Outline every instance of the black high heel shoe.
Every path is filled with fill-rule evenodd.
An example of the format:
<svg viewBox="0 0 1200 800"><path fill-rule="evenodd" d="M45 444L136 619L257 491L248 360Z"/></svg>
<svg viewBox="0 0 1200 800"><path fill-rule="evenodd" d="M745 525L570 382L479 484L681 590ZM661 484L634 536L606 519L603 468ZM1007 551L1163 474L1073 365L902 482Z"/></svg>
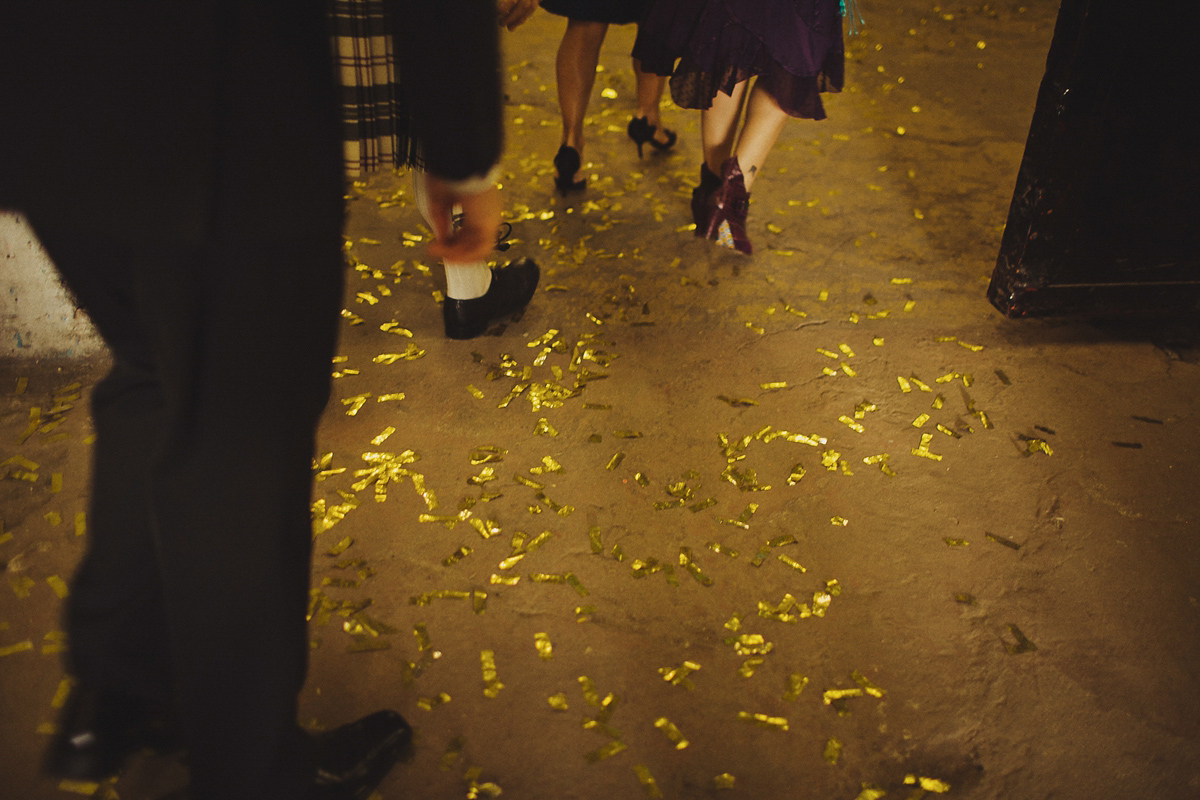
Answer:
<svg viewBox="0 0 1200 800"><path fill-rule="evenodd" d="M649 143L652 147L661 152L668 150L674 146L677 140L676 132L663 128L663 132L667 137L667 142L660 142L653 138L658 128L654 125L648 124L648 117L632 118L628 125L627 130L628 137L637 144L639 159L643 154L643 145Z"/></svg>
<svg viewBox="0 0 1200 800"><path fill-rule="evenodd" d="M565 197L571 191L582 191L586 185L586 180L581 178L578 182L572 179L581 166L581 160L579 152L575 148L562 144L553 160L557 174L555 180L555 185L558 191Z"/></svg>

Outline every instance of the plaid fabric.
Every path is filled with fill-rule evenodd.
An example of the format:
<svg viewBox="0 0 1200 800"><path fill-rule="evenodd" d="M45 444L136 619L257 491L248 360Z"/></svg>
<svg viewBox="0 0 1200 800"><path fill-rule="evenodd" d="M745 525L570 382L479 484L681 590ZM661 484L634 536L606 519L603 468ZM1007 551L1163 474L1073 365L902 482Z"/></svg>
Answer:
<svg viewBox="0 0 1200 800"><path fill-rule="evenodd" d="M406 114L401 104L396 74L392 39L385 19L383 0L333 0L331 13L333 18L334 48L340 75L344 158L347 175L356 176L383 168L393 168L411 163L412 154Z"/></svg>

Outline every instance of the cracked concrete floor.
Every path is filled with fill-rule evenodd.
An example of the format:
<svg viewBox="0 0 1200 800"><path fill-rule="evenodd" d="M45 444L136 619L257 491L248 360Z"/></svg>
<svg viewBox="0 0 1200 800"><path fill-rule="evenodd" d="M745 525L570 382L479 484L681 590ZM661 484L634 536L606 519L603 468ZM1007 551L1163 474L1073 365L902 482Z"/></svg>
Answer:
<svg viewBox="0 0 1200 800"><path fill-rule="evenodd" d="M381 786L380 797L745 797L1180 798L1200 796L1197 501L1194 331L1170 326L1003 320L984 299L1053 26L1055 3L896 6L865 0L866 32L849 40L847 91L828 100L829 120L790 122L753 192L750 233L759 252L748 258L717 249L684 230L699 157L697 115L669 106L664 113L681 138L674 154L638 160L623 131L632 107L631 28L610 30L588 122L588 191L568 204L553 195L551 158L559 142L552 62L563 21L544 13L507 37L508 139L503 178L516 243L503 257L533 256L544 266L543 286L523 317L469 343L444 340L435 298L441 271L423 252L424 234L405 179L376 175L351 191L346 319L316 466L313 659L302 722L329 727L384 705L401 710L419 730L416 754ZM0 595L0 796L150 798L177 777L171 764L145 757L113 785L61 787L34 774L60 680L59 592L83 546L72 522L85 508L89 426L84 401L102 363L4 362L3 458L24 457L6 466L0 548L11 588ZM269 398L248 401L246 413L269 413ZM26 435L34 406L48 427Z"/></svg>

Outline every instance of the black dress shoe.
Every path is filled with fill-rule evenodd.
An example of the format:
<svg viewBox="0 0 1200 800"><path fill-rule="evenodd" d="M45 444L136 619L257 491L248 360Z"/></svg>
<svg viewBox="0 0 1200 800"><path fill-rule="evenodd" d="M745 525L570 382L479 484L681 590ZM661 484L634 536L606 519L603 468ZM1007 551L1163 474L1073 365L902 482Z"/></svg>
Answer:
<svg viewBox="0 0 1200 800"><path fill-rule="evenodd" d="M484 333L492 321L517 312L526 307L534 295L540 276L540 271L536 263L530 259L524 258L503 268L492 270L492 280L487 292L481 297L463 300L448 298L444 301L443 309L446 337L453 339L463 340L473 338Z"/></svg>
<svg viewBox="0 0 1200 800"><path fill-rule="evenodd" d="M412 729L397 712L382 710L330 731L315 735L316 775L302 796L304 800L366 800L399 761L411 751ZM160 800L191 800L190 788L186 786L160 798Z"/></svg>
<svg viewBox="0 0 1200 800"><path fill-rule="evenodd" d="M363 800L369 796L411 746L412 729L400 715L393 711L383 710L317 736L317 775L304 800Z"/></svg>
<svg viewBox="0 0 1200 800"><path fill-rule="evenodd" d="M76 686L71 692L61 717L58 730L49 744L44 765L45 772L55 777L79 781L101 781L118 773L129 755L148 746L163 751L175 748L176 742L173 726L150 713L146 704L142 699L120 692Z"/></svg>

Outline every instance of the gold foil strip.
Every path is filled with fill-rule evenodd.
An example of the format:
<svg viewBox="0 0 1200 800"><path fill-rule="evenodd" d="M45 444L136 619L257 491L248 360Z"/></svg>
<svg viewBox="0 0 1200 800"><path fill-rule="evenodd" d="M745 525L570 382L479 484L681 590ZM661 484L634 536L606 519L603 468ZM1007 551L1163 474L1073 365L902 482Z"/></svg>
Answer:
<svg viewBox="0 0 1200 800"><path fill-rule="evenodd" d="M520 576L502 576L493 573L490 577L489 583L495 585L515 586L520 580Z"/></svg>
<svg viewBox="0 0 1200 800"><path fill-rule="evenodd" d="M897 380L899 384L900 388L903 393L911 393L912 387L908 380L901 376L897 376Z"/></svg>
<svg viewBox="0 0 1200 800"><path fill-rule="evenodd" d="M852 418L846 415L839 415L838 420L857 433L864 433L865 429L863 426Z"/></svg>
<svg viewBox="0 0 1200 800"><path fill-rule="evenodd" d="M416 704L418 708L426 711L430 711L437 706L450 702L452 698L447 692L440 692L436 697L423 697L419 698Z"/></svg>
<svg viewBox="0 0 1200 800"><path fill-rule="evenodd" d="M595 763L615 755L627 749L627 745L618 740L614 740L585 755L585 759L590 763Z"/></svg>
<svg viewBox="0 0 1200 800"><path fill-rule="evenodd" d="M785 731L789 730L787 719L783 717L771 716L761 713L753 713L745 711L738 711L738 718L766 728Z"/></svg>
<svg viewBox="0 0 1200 800"><path fill-rule="evenodd" d="M838 353L831 351L827 349L818 347L815 351L831 359L836 360L841 359Z"/></svg>
<svg viewBox="0 0 1200 800"><path fill-rule="evenodd" d="M881 700L887 692L875 685L859 671L855 670L851 674L852 679L860 686L867 695L874 697Z"/></svg>
<svg viewBox="0 0 1200 800"><path fill-rule="evenodd" d="M661 730L674 745L677 750L685 749L689 745L688 741L674 724L665 717L660 717L655 722L655 727Z"/></svg>
<svg viewBox="0 0 1200 800"><path fill-rule="evenodd" d="M843 373L850 377L857 377L857 372L847 363L843 362L839 364L839 365Z"/></svg>
<svg viewBox="0 0 1200 800"><path fill-rule="evenodd" d="M1021 545L1013 540L988 532L985 532L985 538L1014 550L1019 550Z"/></svg>
<svg viewBox="0 0 1200 800"><path fill-rule="evenodd" d="M936 779L916 776L915 774L907 774L904 779L904 785L919 785L922 790L938 793L944 793L949 791L951 787L948 783Z"/></svg>
<svg viewBox="0 0 1200 800"><path fill-rule="evenodd" d="M707 542L706 547L716 553L726 555L731 558L738 558L738 551L729 548L717 542Z"/></svg>
<svg viewBox="0 0 1200 800"><path fill-rule="evenodd" d="M459 547L456 551L442 561L442 564L445 568L451 566L471 554L472 549L464 545Z"/></svg>
<svg viewBox="0 0 1200 800"><path fill-rule="evenodd" d="M843 745L841 741L835 737L830 737L827 741L824 747L823 756L826 761L832 765L836 765L841 755L843 749Z"/></svg>
<svg viewBox="0 0 1200 800"><path fill-rule="evenodd" d="M553 656L552 648L552 644L547 633L541 632L534 635L536 648L539 656L542 660L551 660Z"/></svg>
<svg viewBox="0 0 1200 800"><path fill-rule="evenodd" d="M916 448L912 448L910 452L912 455L925 458L936 461L941 461L944 456L934 453L928 449L934 434L926 433L921 434L921 444Z"/></svg>
<svg viewBox="0 0 1200 800"><path fill-rule="evenodd" d="M439 761L439 770L447 772L458 758L462 751L464 746L464 742L463 737L459 736L453 738L448 745L443 755Z"/></svg>
<svg viewBox="0 0 1200 800"><path fill-rule="evenodd" d="M57 575L53 575L46 578L46 582L60 599L64 599L68 596L69 592L66 582Z"/></svg>
<svg viewBox="0 0 1200 800"><path fill-rule="evenodd" d="M1038 647L1023 634L1023 633L1015 624L1009 623L1007 626L1010 632L1016 640L1015 644L1007 641L1003 641L1006 652L1010 654L1019 654L1037 651Z"/></svg>
<svg viewBox="0 0 1200 800"><path fill-rule="evenodd" d="M535 435L545 435L553 437L559 435L558 430L545 418L540 418L535 426L534 431Z"/></svg>
<svg viewBox="0 0 1200 800"><path fill-rule="evenodd" d="M683 566L695 580L705 587L709 587L713 585L714 581L701 570L693 561L693 554L691 548L685 546L680 548L679 561L680 566Z"/></svg>
<svg viewBox="0 0 1200 800"><path fill-rule="evenodd" d="M783 696L784 701L792 702L796 700L804 689L809 684L809 679L801 673L791 673L788 677L787 688Z"/></svg>
<svg viewBox="0 0 1200 800"><path fill-rule="evenodd" d="M0 647L0 657L6 657L21 652L30 651L34 649L33 641L28 639L6 646Z"/></svg>
<svg viewBox="0 0 1200 800"><path fill-rule="evenodd" d="M886 795L886 791L875 786L863 783L861 792L856 796L855 800L879 800Z"/></svg>
<svg viewBox="0 0 1200 800"><path fill-rule="evenodd" d="M1026 443L1026 453L1031 454L1037 452L1041 452L1048 456L1053 455L1053 451L1049 445L1044 439L1036 438L1029 438Z"/></svg>
<svg viewBox="0 0 1200 800"><path fill-rule="evenodd" d="M658 671L665 681L677 686L681 686L688 690L694 689L694 685L690 679L690 674L701 669L701 665L695 662L686 659L682 664L677 667L662 667Z"/></svg>
<svg viewBox="0 0 1200 800"><path fill-rule="evenodd" d="M744 678L748 678L752 677L757 668L761 666L765 663L765 659L761 658L750 658L745 660L738 670L738 674Z"/></svg>
<svg viewBox="0 0 1200 800"><path fill-rule="evenodd" d="M469 455L470 463L474 466L478 466L489 463L501 462L507 453L506 449L491 445L485 445L473 449Z"/></svg>
<svg viewBox="0 0 1200 800"><path fill-rule="evenodd" d="M481 659L482 679L485 686L483 693L485 697L494 699L504 687L504 684L499 681L497 672L494 652L490 650L481 650Z"/></svg>
<svg viewBox="0 0 1200 800"><path fill-rule="evenodd" d="M398 392L396 393L391 393L379 395L377 398L377 402L386 402L403 400L407 396L402 392Z"/></svg>
<svg viewBox="0 0 1200 800"><path fill-rule="evenodd" d="M742 634L736 637L732 637L725 640L726 644L732 645L736 654L742 656L766 655L773 650L774 644L766 641L764 636L760 634Z"/></svg>
<svg viewBox="0 0 1200 800"><path fill-rule="evenodd" d="M568 700L565 693L560 692L548 697L547 700L551 708L557 711L567 711L569 708Z"/></svg>
<svg viewBox="0 0 1200 800"><path fill-rule="evenodd" d="M930 419L930 415L927 413L923 413L916 417L911 424L914 427L919 428L924 426Z"/></svg>
<svg viewBox="0 0 1200 800"><path fill-rule="evenodd" d="M609 461L606 467L607 470L614 470L618 467L625 457L625 453L621 452L616 452Z"/></svg>
<svg viewBox="0 0 1200 800"><path fill-rule="evenodd" d="M796 570L804 574L807 570L803 565L784 554L780 554L776 556L779 561Z"/></svg>
<svg viewBox="0 0 1200 800"><path fill-rule="evenodd" d="M767 391L778 390L788 388L788 383L785 381L780 381L778 382L769 382L760 384L760 388Z"/></svg>

